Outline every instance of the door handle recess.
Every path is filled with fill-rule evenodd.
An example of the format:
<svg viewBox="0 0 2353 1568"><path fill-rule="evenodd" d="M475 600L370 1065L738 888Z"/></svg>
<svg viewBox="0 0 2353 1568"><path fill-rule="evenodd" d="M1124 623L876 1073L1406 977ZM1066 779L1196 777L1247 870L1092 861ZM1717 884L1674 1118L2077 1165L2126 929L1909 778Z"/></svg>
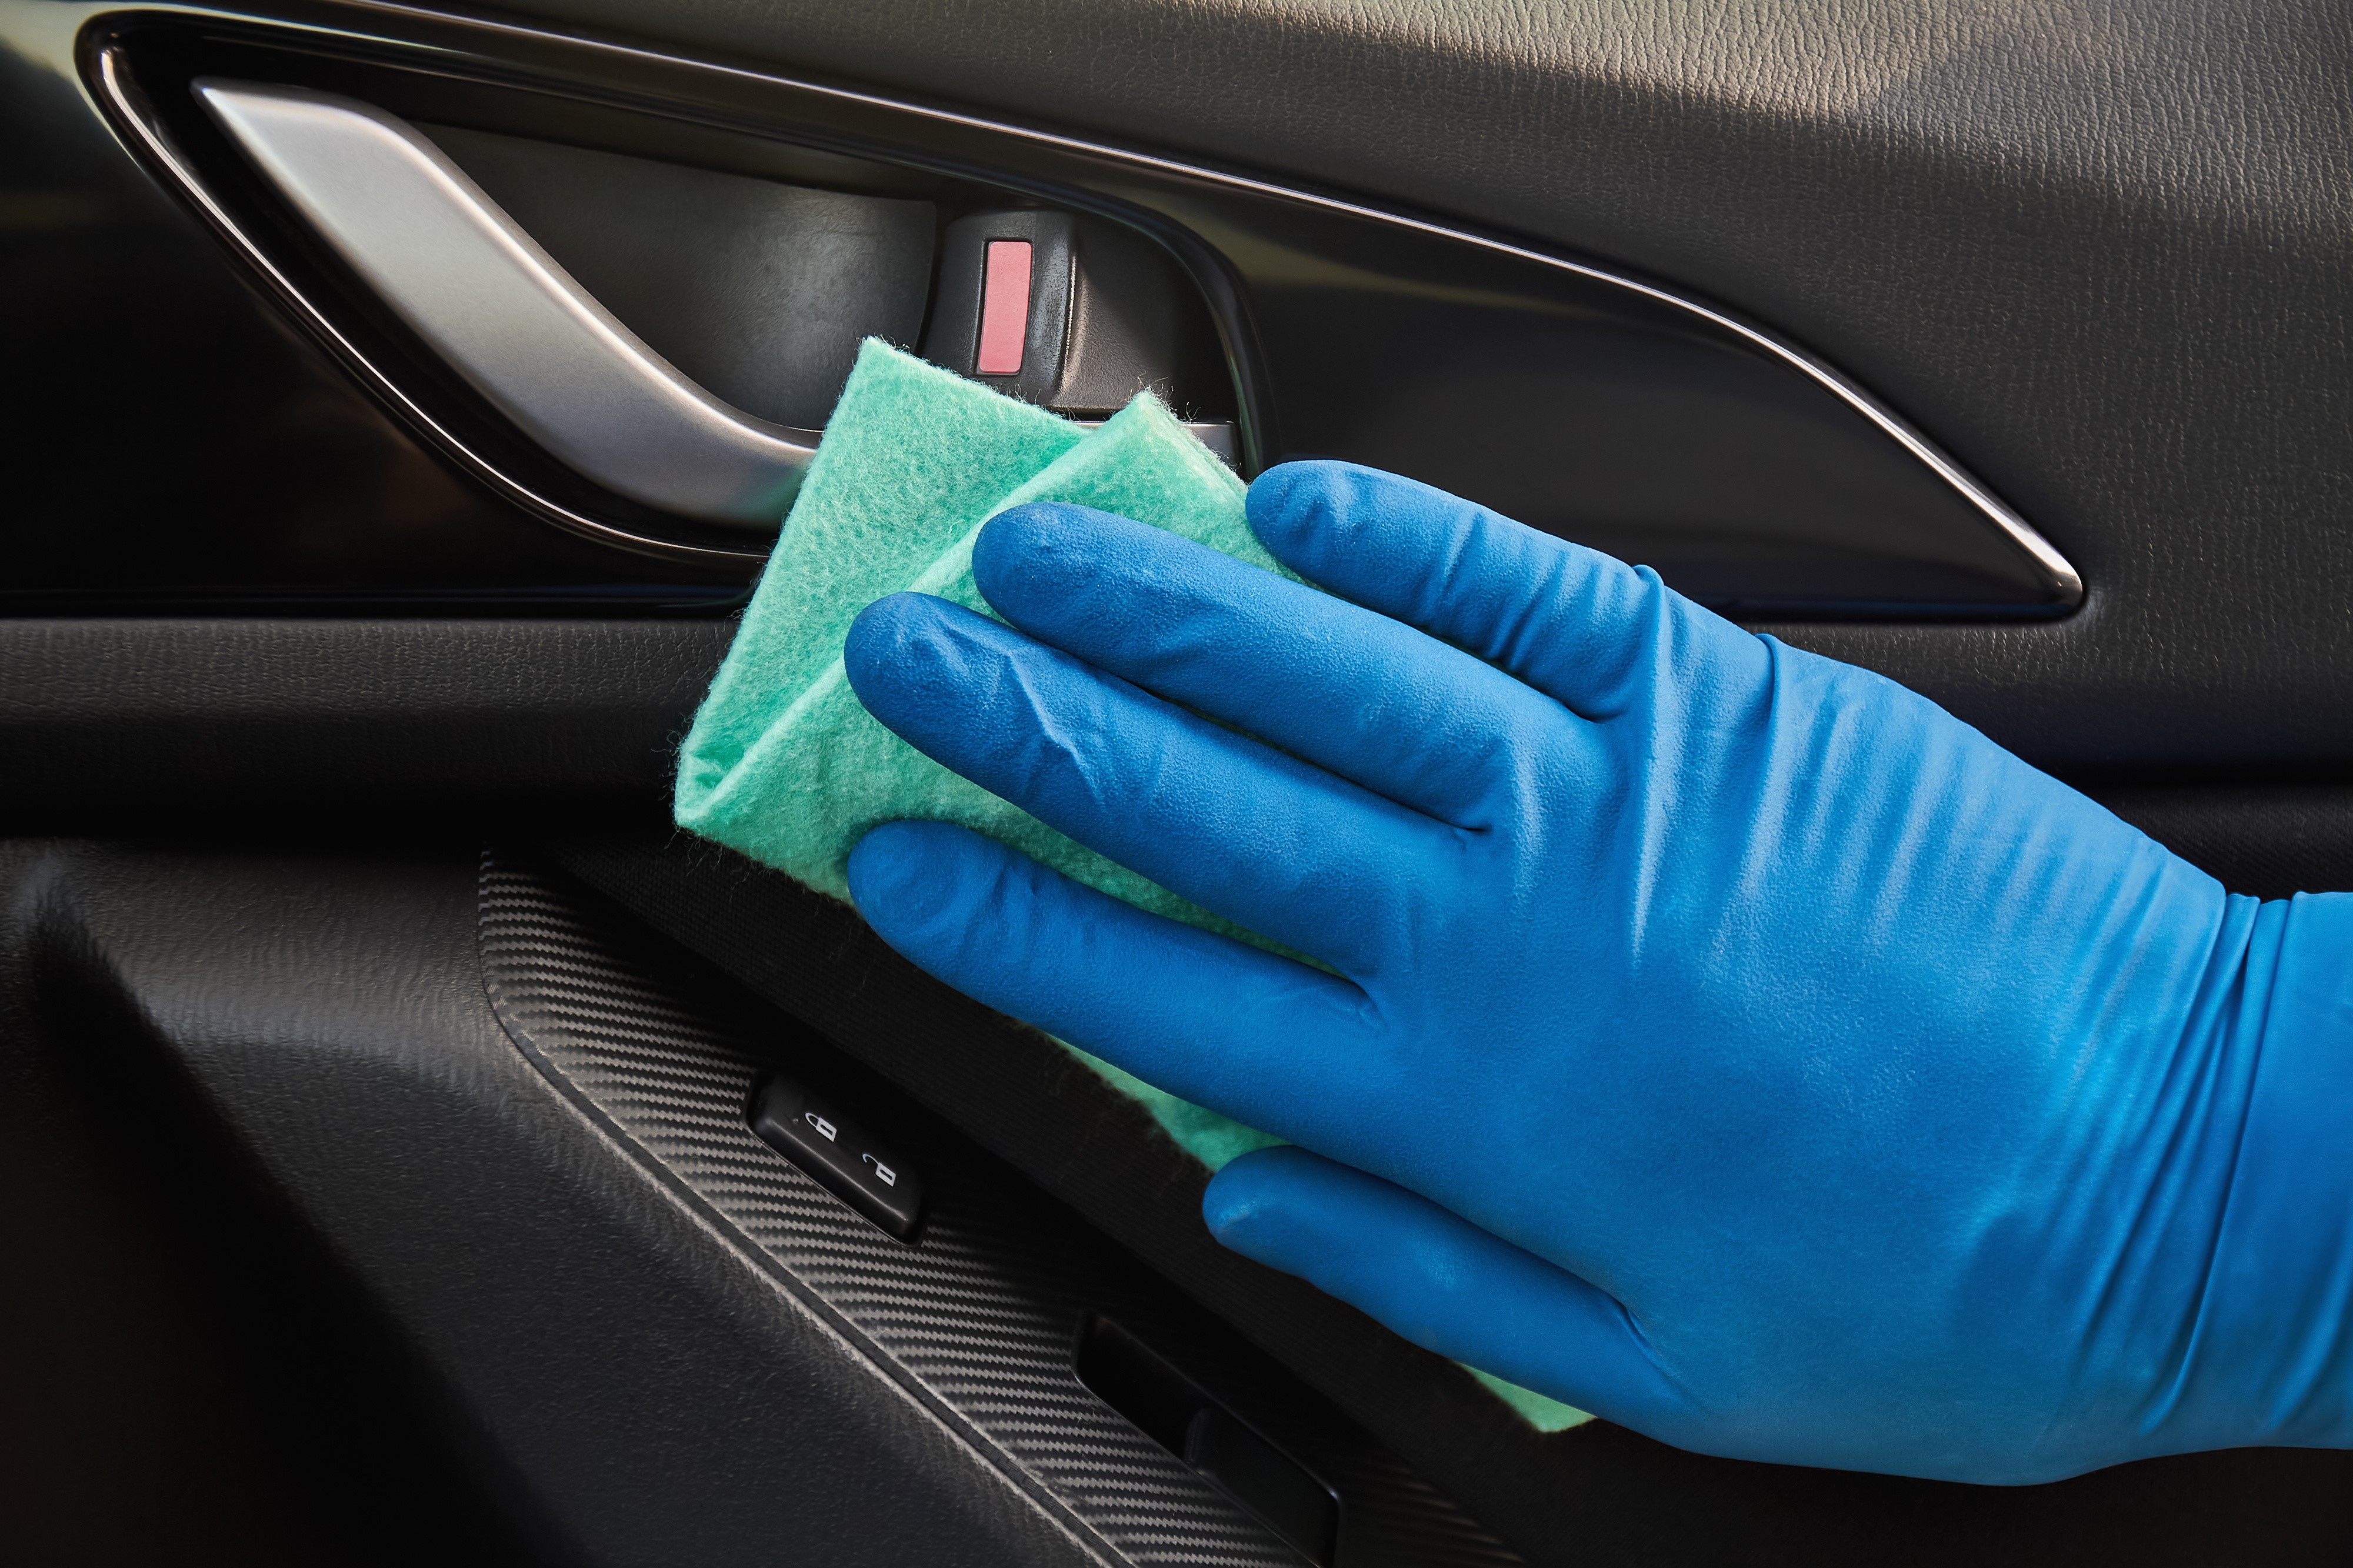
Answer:
<svg viewBox="0 0 2353 1568"><path fill-rule="evenodd" d="M711 396L612 315L439 149L401 120L357 100L301 89L204 79L194 84L202 102L278 190L404 321L515 425L576 472L628 499L688 519L772 531L793 500L819 434L764 422Z"/></svg>

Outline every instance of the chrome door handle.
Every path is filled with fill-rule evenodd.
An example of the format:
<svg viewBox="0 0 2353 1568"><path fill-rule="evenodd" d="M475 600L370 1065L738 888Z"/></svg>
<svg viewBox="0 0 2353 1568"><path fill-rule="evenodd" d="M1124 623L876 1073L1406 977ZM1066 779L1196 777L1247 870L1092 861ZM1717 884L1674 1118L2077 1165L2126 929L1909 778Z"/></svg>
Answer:
<svg viewBox="0 0 2353 1568"><path fill-rule="evenodd" d="M516 425L574 470L615 492L660 510L709 522L773 530L780 521L817 447L818 434L766 423L713 398L611 315L463 172L417 131L390 114L353 100L286 87L203 79L194 84L203 103L282 195L412 330Z"/></svg>

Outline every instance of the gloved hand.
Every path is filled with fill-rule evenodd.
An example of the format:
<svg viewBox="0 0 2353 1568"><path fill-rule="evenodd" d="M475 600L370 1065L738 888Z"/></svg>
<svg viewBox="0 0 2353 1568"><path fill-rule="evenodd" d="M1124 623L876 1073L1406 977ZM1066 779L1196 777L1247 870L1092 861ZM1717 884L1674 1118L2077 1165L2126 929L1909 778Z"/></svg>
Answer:
<svg viewBox="0 0 2353 1568"><path fill-rule="evenodd" d="M1229 1164L1208 1189L1207 1218L1227 1245L1312 1280L1433 1349L1675 1444L1720 1455L1995 1482L2041 1481L2137 1457L2239 1444L2353 1444L2353 895L2260 904L2220 884L1919 697L1877 676L1743 632L1638 572L1414 483L1335 463L1275 468L1249 492L1251 527L1327 597L1151 528L1068 506L1000 516L978 540L976 583L1015 631L938 600L901 594L870 607L849 637L847 671L866 706L914 745L1080 840L1333 973L1138 912L952 826L902 822L871 833L849 866L858 905L890 943L946 982L1163 1087L1293 1142Z"/></svg>

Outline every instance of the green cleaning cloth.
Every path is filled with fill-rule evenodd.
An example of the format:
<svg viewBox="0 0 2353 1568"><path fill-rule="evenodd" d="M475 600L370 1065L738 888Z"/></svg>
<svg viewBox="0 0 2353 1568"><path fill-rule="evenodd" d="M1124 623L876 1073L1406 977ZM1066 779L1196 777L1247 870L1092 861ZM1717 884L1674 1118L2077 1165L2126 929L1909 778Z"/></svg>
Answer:
<svg viewBox="0 0 2353 1568"><path fill-rule="evenodd" d="M849 852L871 827L900 818L953 821L976 828L1084 883L1144 909L1265 946L1263 941L1090 850L914 750L867 713L849 687L840 655L849 624L865 605L901 589L934 594L995 617L972 582L971 552L980 526L1002 510L1039 500L1081 504L1155 524L1289 577L1248 530L1241 483L1147 394L1092 432L870 340L860 354L726 658L683 743L673 808L677 823L846 902ZM1278 1140L1160 1090L1082 1051L1074 1054L1145 1107L1173 1140L1211 1169ZM1535 1426L1555 1431L1585 1418L1564 1405L1479 1374Z"/></svg>

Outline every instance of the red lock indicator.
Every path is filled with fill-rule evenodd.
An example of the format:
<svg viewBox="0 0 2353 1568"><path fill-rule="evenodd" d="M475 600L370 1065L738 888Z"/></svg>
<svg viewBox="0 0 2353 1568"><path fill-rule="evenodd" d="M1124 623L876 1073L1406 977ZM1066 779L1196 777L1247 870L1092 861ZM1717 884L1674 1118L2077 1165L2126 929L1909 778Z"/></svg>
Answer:
<svg viewBox="0 0 2353 1568"><path fill-rule="evenodd" d="M986 246L982 298L976 373L983 375L1017 374L1021 370L1030 301L1032 245L1028 240L990 240Z"/></svg>

